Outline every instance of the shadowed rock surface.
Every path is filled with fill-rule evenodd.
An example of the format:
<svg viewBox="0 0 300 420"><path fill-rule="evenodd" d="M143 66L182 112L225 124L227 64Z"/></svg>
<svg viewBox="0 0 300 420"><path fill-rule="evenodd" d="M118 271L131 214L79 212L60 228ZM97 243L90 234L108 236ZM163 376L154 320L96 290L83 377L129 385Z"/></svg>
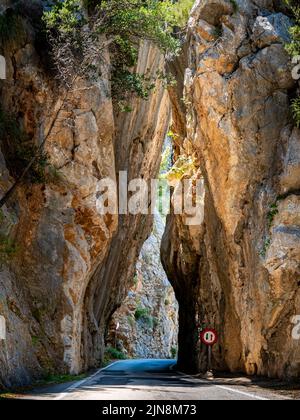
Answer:
<svg viewBox="0 0 300 420"><path fill-rule="evenodd" d="M129 180L140 176L147 180L155 178L159 169L162 144L169 124L170 109L167 92L161 80L157 81L155 90L147 102L136 98L131 105L134 111L130 113L121 113L113 107L111 96L109 52L103 51L102 78L88 83L78 79L70 91L59 88L54 76L44 66L37 44L36 34L27 18L22 16L18 35L0 46L7 63L7 80L1 82L1 106L4 113L15 116L32 144L39 145L49 131L45 147L52 168L51 177L42 185L24 183L1 213L1 232L15 239L17 250L8 261L3 261L0 274L0 311L7 321L7 340L0 343L0 383L6 386L28 383L34 378L53 372L66 372L77 373L85 369L99 365L103 355L103 338L109 318L126 295L141 248L152 229L152 216L130 216L102 215L97 206L99 180L107 177L115 181L120 170L128 170ZM141 73L148 71L153 75L164 68L164 57L150 44L144 43L140 49L137 71ZM8 168L4 150L0 153L1 195L11 186L14 181L12 168Z"/></svg>
<svg viewBox="0 0 300 420"><path fill-rule="evenodd" d="M300 372L300 343L292 338L292 317L300 312L299 273L300 250L299 199L299 156L300 133L293 125L290 113L290 97L297 87L296 81L292 79L290 58L285 50L290 22L288 17L274 9L272 1L237 1L234 8L233 2L217 0L196 1L188 26L187 53L188 66L185 70L184 89L187 134L179 131L177 141L180 145L176 156L194 156L196 169L184 177L203 178L205 186L203 197L203 219L201 227L191 228L185 225L185 217L172 215L169 219L162 248L164 265L174 286L180 307L179 365L190 372L206 369L206 350L197 346L197 330L204 326L216 327L220 334L220 342L214 349L214 367L219 370L242 371L251 374L285 377L298 377ZM183 120L175 107L174 120ZM190 348L194 357L186 357Z"/></svg>

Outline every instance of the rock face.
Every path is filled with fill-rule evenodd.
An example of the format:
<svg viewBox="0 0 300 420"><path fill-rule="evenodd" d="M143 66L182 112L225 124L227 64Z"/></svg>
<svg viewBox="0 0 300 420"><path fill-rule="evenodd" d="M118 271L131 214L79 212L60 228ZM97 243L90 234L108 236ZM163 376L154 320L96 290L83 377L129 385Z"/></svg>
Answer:
<svg viewBox="0 0 300 420"><path fill-rule="evenodd" d="M86 314L85 318L87 335L85 341L84 353L89 356L88 366L94 366L103 357L105 332L112 315L125 299L135 273L137 260L142 247L152 230L153 216L140 214L136 215L128 214L119 214L118 228L104 262L95 272L87 292L85 304ZM133 112L125 114L115 113L116 127L114 141L116 173L126 171L128 175L128 182L137 178L149 181L156 178L160 168L161 152L164 140L169 126L171 111L168 94L162 83L158 81L156 89L147 102L136 98L131 105ZM164 59L150 44L144 44L141 50L137 70L141 75L148 71L153 76L164 69Z"/></svg>
<svg viewBox="0 0 300 420"><path fill-rule="evenodd" d="M8 386L25 383L46 373L57 371L76 373L101 362L103 338L108 319L121 301L133 276L134 267L142 245L151 231L152 216L103 216L97 205L99 180L107 177L115 181L119 170L128 170L130 179L141 176L147 179L155 178L158 170L161 147L168 126L170 110L167 93L160 80L148 103L135 99L132 104L133 113L121 114L113 107L110 91L109 54L106 50L101 80L87 82L78 80L69 92L58 88L53 75L46 67L36 46L35 32L27 18L22 18L20 34L0 46L7 63L7 79L1 82L1 107L4 113L15 115L32 143L38 145L47 137L45 148L48 154L52 170L45 183L33 185L29 183L23 184L1 213L1 233L16 240L16 251L2 262L0 274L0 314L6 318L7 339L0 342L0 385ZM149 45L141 45L138 69L141 73L147 68L154 74L163 68L164 60L158 51ZM3 150L0 155L0 186L1 196L14 181Z"/></svg>
<svg viewBox="0 0 300 420"><path fill-rule="evenodd" d="M175 357L177 350L178 322L178 305L175 298L174 291L167 278L160 261L160 249L161 239L164 232L164 224L161 217L158 213L155 217L153 232L143 246L137 265L136 275L133 280L133 284L127 296L122 305L114 314L110 326L110 332L108 343L112 346L117 345L127 356L135 358L166 358ZM119 328L116 335L116 327L119 323Z"/></svg>
<svg viewBox="0 0 300 420"><path fill-rule="evenodd" d="M201 226L192 229L184 224L184 217L174 215L169 218L162 248L164 265L174 286L180 307L179 362L182 368L191 371L203 371L206 367L206 350L197 343L198 330L205 326L215 327L220 332L220 342L214 349L214 367L220 370L241 371L274 377L300 377L300 342L292 339L292 316L300 314L299 263L300 259L299 186L300 132L293 125L289 109L290 99L297 86L292 77L290 60L284 47L288 37L289 18L274 8L272 1L239 0L235 2L222 0L201 0L196 2L189 21L184 89L186 109L186 133L182 129L182 112L175 106L174 124L177 129L177 159L182 155L195 156L198 164L193 174L185 176L203 177L205 185L203 200L204 217ZM179 93L173 92L173 99Z"/></svg>

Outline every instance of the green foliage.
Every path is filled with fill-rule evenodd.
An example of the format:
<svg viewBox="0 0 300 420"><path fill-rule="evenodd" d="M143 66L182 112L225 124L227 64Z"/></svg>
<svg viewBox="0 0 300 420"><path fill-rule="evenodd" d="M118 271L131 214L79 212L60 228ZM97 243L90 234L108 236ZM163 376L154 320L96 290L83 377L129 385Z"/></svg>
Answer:
<svg viewBox="0 0 300 420"><path fill-rule="evenodd" d="M190 12L194 4L194 0L179 0L178 2L174 4L173 9L174 7L173 13L176 26L177 26L181 28L185 27L188 21Z"/></svg>
<svg viewBox="0 0 300 420"><path fill-rule="evenodd" d="M18 123L16 118L11 115L8 115L0 109L0 138L7 162L13 176L17 177L21 174L35 156L36 159L29 172L28 175L30 182L35 183L43 183L46 179L46 168L48 165L48 154L39 151L37 146L31 142L25 132L23 131Z"/></svg>
<svg viewBox="0 0 300 420"><path fill-rule="evenodd" d="M56 63L63 81L72 79L74 68L81 75L95 75L100 71L95 63L99 57L101 62L101 48L98 44L103 42L103 34L110 45L110 50L112 57L111 69L112 77L112 95L122 112L130 112L131 108L128 104L128 99L134 95L144 100L148 99L151 91L155 88L155 81L161 77L151 78L146 74L138 74L133 70L137 63L139 46L141 41L146 40L153 42L165 54L178 54L180 50L180 41L173 34L173 27L181 24L184 16L186 16L192 1L182 0L176 3L170 0L161 1L157 0L86 0L82 2L78 0L55 0L43 17L53 42Z"/></svg>
<svg viewBox="0 0 300 420"><path fill-rule="evenodd" d="M32 345L35 347L39 345L40 341L39 337L35 336L33 336L31 337L32 341Z"/></svg>
<svg viewBox="0 0 300 420"><path fill-rule="evenodd" d="M233 7L234 13L237 13L239 9L238 5L236 0L230 0L230 4L231 3Z"/></svg>
<svg viewBox="0 0 300 420"><path fill-rule="evenodd" d="M1 233L0 234L0 263L8 262L17 252L18 249L16 244L14 240L9 237L8 235Z"/></svg>
<svg viewBox="0 0 300 420"><path fill-rule="evenodd" d="M265 258L268 250L271 244L271 239L269 238L267 238L264 243L262 250L260 254L263 258Z"/></svg>
<svg viewBox="0 0 300 420"><path fill-rule="evenodd" d="M135 312L135 319L138 320L146 318L150 316L149 309L145 308L140 306L140 307L137 308Z"/></svg>
<svg viewBox="0 0 300 420"><path fill-rule="evenodd" d="M46 23L48 28L54 28L61 32L71 32L72 30L84 25L85 21L82 8L81 7L80 0L72 0L56 1L53 2L49 1L49 9L44 15L44 19Z"/></svg>
<svg viewBox="0 0 300 420"><path fill-rule="evenodd" d="M105 354L106 358L111 360L112 359L125 360L126 358L125 354L122 352L118 350L113 347L108 347L105 352Z"/></svg>
<svg viewBox="0 0 300 420"><path fill-rule="evenodd" d="M178 356L177 355L178 351L176 347L172 347L171 350L171 358L174 359Z"/></svg>
<svg viewBox="0 0 300 420"><path fill-rule="evenodd" d="M64 374L60 375L50 374L46 374L43 380L37 382L36 385L40 386L47 385L56 384L60 384L82 380L88 376L86 374L78 375Z"/></svg>
<svg viewBox="0 0 300 420"><path fill-rule="evenodd" d="M179 47L179 43L172 35L173 28L177 22L175 15L173 14L174 8L172 1L167 0L163 1L155 0L112 0L108 1L101 1L98 7L98 11L101 15L103 19L102 32L108 35L114 35L122 38L124 44L130 49L132 45L137 45L133 37L139 40L143 39L152 41L164 52L178 53Z"/></svg>
<svg viewBox="0 0 300 420"><path fill-rule="evenodd" d="M295 18L295 25L291 27L290 32L292 39L292 40L286 47L287 50L289 54L293 57L299 56L300 54L300 7L298 6L291 6L291 8L294 14Z"/></svg>
<svg viewBox="0 0 300 420"><path fill-rule="evenodd" d="M286 45L286 49L291 56L291 57L295 57L300 56L300 9L298 1L290 0L285 0L285 2L290 8L294 15L295 19L295 25L290 28L290 34L292 39L290 43ZM296 97L298 98L292 100L291 107L292 113L297 127L300 128L300 97Z"/></svg>
<svg viewBox="0 0 300 420"><path fill-rule="evenodd" d="M278 205L277 202L270 206L270 211L269 211L267 216L269 225L269 229L270 228L274 220L275 216L279 213L278 209Z"/></svg>
<svg viewBox="0 0 300 420"><path fill-rule="evenodd" d="M292 100L291 108L295 122L297 127L300 128L300 97L297 98Z"/></svg>
<svg viewBox="0 0 300 420"><path fill-rule="evenodd" d="M157 326L158 321L156 318L152 317L150 312L149 309L145 308L140 306L140 307L137 308L135 312L135 318L138 322L139 320L142 322L150 328L153 328L156 324Z"/></svg>
<svg viewBox="0 0 300 420"><path fill-rule="evenodd" d="M142 99L147 100L149 96L155 85L150 78L144 75L133 73L129 70L124 68L119 70L115 69L113 73L112 80L112 94L114 98L118 98L119 103L123 104L123 102L129 95L134 94L138 97ZM129 111L130 107L128 110L124 109L125 111Z"/></svg>

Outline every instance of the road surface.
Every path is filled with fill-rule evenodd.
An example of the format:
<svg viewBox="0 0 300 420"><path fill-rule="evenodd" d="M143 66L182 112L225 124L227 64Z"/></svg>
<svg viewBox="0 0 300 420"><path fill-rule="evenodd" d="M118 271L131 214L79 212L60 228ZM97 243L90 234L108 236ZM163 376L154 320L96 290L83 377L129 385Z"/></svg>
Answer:
<svg viewBox="0 0 300 420"><path fill-rule="evenodd" d="M38 389L23 397L27 399L42 400L147 400L171 400L175 401L186 400L266 400L287 399L278 393L256 386L252 386L250 380L245 378L230 380L225 379L210 381L194 378L174 371L175 361L169 360L127 360L116 362L106 368L99 371L84 380L70 384L59 385Z"/></svg>

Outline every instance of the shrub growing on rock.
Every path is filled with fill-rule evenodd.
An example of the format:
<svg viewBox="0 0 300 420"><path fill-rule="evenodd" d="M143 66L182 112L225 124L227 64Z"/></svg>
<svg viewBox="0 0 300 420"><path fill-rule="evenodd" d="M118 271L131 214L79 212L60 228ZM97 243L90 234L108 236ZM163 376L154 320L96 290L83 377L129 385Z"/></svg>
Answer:
<svg viewBox="0 0 300 420"><path fill-rule="evenodd" d="M165 54L178 54L180 50L180 41L173 34L173 28L177 25L182 25L183 16L189 8L191 1L181 0L175 4L170 0L163 1L155 0L112 0L108 1L86 0L82 2L78 0L56 0L51 2L49 7L44 16L53 50L54 60L59 73L59 78L69 86L77 75L84 77L94 77L101 74L101 63L103 63L106 48L109 47L112 58L111 68L112 78L112 93L124 110L130 110L126 102L129 96L134 95L146 100L155 85L154 81L145 74L139 74L133 69L137 63L139 45L141 41L151 41Z"/></svg>

